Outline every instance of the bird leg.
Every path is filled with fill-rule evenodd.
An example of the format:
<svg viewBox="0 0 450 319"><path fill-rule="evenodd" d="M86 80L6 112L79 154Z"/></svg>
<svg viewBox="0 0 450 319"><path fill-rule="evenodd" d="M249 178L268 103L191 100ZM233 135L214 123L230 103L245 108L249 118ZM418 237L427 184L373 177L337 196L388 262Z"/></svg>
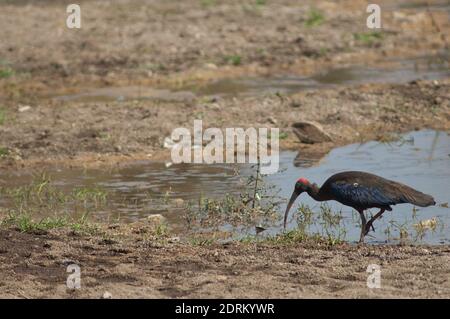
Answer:
<svg viewBox="0 0 450 319"><path fill-rule="evenodd" d="M359 243L363 243L364 242L364 238L367 233L366 230L366 226L367 224L363 209L362 211L358 211L360 215L361 219L361 231Z"/></svg>
<svg viewBox="0 0 450 319"><path fill-rule="evenodd" d="M379 212L370 219L367 223L365 231L365 235L367 235L370 230L371 226L373 231L375 231L375 230L372 224L377 219L385 212L385 209L381 208Z"/></svg>

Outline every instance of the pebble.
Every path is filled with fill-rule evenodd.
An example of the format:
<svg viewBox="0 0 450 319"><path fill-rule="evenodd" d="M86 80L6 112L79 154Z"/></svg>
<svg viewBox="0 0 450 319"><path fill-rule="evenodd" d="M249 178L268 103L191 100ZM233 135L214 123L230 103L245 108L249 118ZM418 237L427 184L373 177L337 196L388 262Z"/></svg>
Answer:
<svg viewBox="0 0 450 319"><path fill-rule="evenodd" d="M277 124L277 120L275 118L271 117L270 117L266 120L270 123L276 125Z"/></svg>
<svg viewBox="0 0 450 319"><path fill-rule="evenodd" d="M109 292L107 291L103 293L102 298L103 299L112 299L112 294Z"/></svg>
<svg viewBox="0 0 450 319"><path fill-rule="evenodd" d="M25 105L27 106L20 106L18 110L18 111L22 113L23 112L25 112L31 109L31 106Z"/></svg>

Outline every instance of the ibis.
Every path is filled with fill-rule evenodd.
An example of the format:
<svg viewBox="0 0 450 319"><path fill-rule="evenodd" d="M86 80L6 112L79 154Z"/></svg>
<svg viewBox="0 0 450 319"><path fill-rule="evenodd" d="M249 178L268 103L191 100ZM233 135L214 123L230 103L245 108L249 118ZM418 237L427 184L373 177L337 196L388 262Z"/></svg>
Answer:
<svg viewBox="0 0 450 319"><path fill-rule="evenodd" d="M305 178L301 178L297 180L294 190L287 205L284 217L284 229L286 229L286 225L288 214L293 204L298 196L305 192L316 201L325 201L334 200L339 202L344 205L354 208L359 213L361 220L361 230L359 242L364 242L364 237L369 233L370 229L374 230L373 224L375 220L382 216L385 211L392 211L391 206L398 204L407 203L422 207L432 206L436 204L432 196L423 193L401 183L386 179L376 175L365 172L355 171L347 171L333 175L327 179L323 185L319 188L317 184L311 183ZM380 211L367 221L365 216L364 211L372 208L376 208Z"/></svg>

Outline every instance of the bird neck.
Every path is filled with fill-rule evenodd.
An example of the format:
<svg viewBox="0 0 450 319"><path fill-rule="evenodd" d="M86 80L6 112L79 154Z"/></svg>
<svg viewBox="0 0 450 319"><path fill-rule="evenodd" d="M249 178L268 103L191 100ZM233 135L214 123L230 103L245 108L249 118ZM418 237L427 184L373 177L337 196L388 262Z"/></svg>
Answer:
<svg viewBox="0 0 450 319"><path fill-rule="evenodd" d="M313 183L308 189L307 192L309 196L310 196L317 201L323 201L328 199L324 198L320 192L320 189L317 184Z"/></svg>

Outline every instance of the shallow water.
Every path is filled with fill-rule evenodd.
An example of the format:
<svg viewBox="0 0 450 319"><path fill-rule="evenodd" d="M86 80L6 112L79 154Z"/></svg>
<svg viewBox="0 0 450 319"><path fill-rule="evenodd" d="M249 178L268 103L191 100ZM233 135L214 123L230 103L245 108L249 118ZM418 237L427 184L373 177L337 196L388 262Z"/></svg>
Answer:
<svg viewBox="0 0 450 319"><path fill-rule="evenodd" d="M413 220L413 206L406 204L395 206L393 212L386 212L383 218L375 223L376 233L367 241L382 242L389 238L384 232L390 224L393 237L398 236L398 229L391 224L406 225L412 232L412 224L436 217L439 223L435 233L428 233L423 240L427 243L437 244L450 242L450 209L439 205L450 202L450 137L447 132L419 131L404 135L399 141L388 144L376 142L349 145L332 150L318 165L311 167L294 166L295 157L303 157L295 152L282 152L280 159L280 173L268 176L267 181L281 189L280 195L286 198L290 196L295 181L302 176L320 185L332 174L347 170L361 170L374 173L409 185L423 192L433 195L438 205L434 207L420 208L417 213L417 218ZM132 165L111 170L91 169L87 170L73 169L55 170L48 172L54 184L64 190L68 190L82 186L99 186L109 191L108 207L91 215L95 220L110 221L120 218L120 222L132 222L156 213L161 213L166 216L174 229L178 231L183 230L182 210L174 204L174 199L198 200L199 196L221 198L227 193L237 193L243 189L245 177L253 172L248 165L240 165L241 176L236 175L236 165L217 165L183 164L166 167L165 163L137 162ZM342 226L347 230L346 239L352 241L359 239L359 218L352 209L335 202L328 202L334 211L342 210L343 218ZM10 187L29 183L32 179L32 174L15 173L0 174L1 185ZM310 205L316 211L320 205L304 194L296 201ZM281 225L267 225L266 235L281 232ZM7 200L0 197L0 205L7 206ZM297 226L292 218L293 208L289 228ZM280 210L280 217L284 210L284 205ZM254 232L254 228L250 227L250 234ZM230 230L230 226L223 229Z"/></svg>
<svg viewBox="0 0 450 319"><path fill-rule="evenodd" d="M448 52L434 56L427 56L411 59L391 59L392 67L386 68L380 68L361 66L353 66L329 69L309 77L305 77L289 75L274 77L251 77L235 79L229 79L219 80L202 86L191 88L197 95L216 96L233 96L237 95L250 96L262 94L270 94L279 93L288 94L307 89L317 89L334 87L342 85L353 85L373 83L405 83L416 80L438 80L440 79L450 77L449 58Z"/></svg>
<svg viewBox="0 0 450 319"><path fill-rule="evenodd" d="M358 65L340 68L327 69L310 77L304 77L296 75L289 75L266 77L243 77L213 81L202 85L185 87L179 90L158 89L147 87L138 86L101 88L79 93L54 97L56 100L69 101L97 102L137 100L156 100L178 102L185 102L194 100L196 96L226 97L239 96L253 96L279 93L288 94L308 89L320 89L334 87L342 85L352 85L372 83L405 83L416 80L437 80L450 77L450 70L449 66L450 58L448 51L436 55L409 59L391 59L387 61L393 66L382 68L377 68Z"/></svg>

